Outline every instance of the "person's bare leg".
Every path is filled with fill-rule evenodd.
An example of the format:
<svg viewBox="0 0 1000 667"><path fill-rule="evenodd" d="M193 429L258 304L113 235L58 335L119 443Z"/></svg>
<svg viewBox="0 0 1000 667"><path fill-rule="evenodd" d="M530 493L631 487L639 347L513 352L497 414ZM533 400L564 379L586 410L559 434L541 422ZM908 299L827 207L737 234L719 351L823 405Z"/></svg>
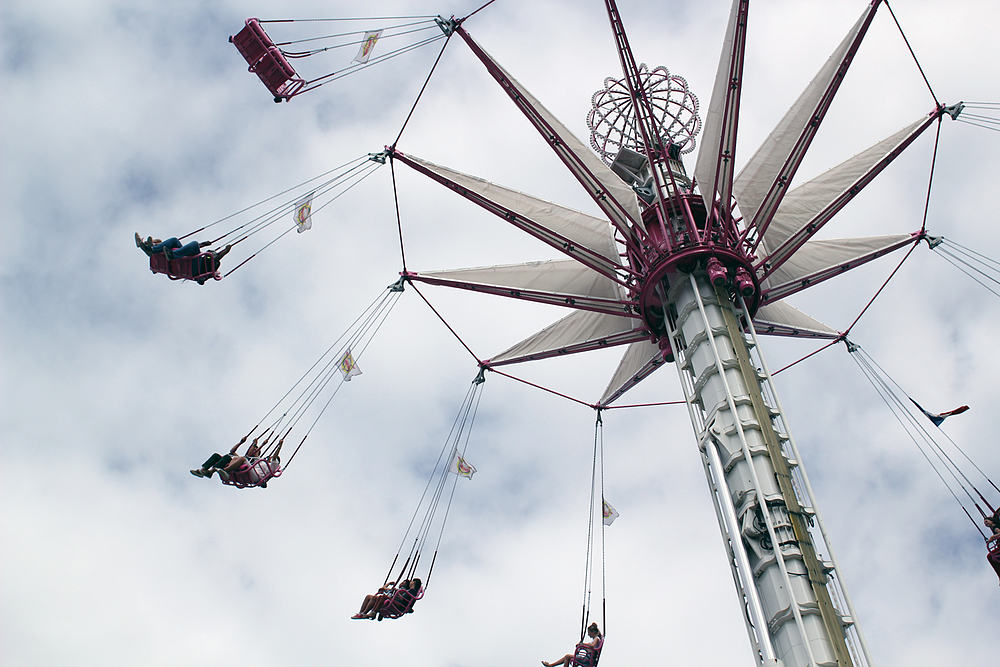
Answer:
<svg viewBox="0 0 1000 667"><path fill-rule="evenodd" d="M555 662L547 662L543 660L540 662L546 667L555 667L558 665L564 665L568 667L572 660L572 655L567 654L559 660Z"/></svg>
<svg viewBox="0 0 1000 667"><path fill-rule="evenodd" d="M365 614L370 618L374 618L377 613L381 608L387 596L379 594L371 597L373 597L371 604Z"/></svg>
<svg viewBox="0 0 1000 667"><path fill-rule="evenodd" d="M242 456L238 456L225 466L224 470L228 473L232 473L237 471L247 462L246 458Z"/></svg>

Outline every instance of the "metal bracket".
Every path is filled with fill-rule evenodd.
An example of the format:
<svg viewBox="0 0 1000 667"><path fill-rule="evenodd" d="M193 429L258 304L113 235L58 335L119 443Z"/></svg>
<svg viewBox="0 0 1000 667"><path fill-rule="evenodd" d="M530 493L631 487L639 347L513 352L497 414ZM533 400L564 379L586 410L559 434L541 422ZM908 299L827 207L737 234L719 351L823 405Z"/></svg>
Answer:
<svg viewBox="0 0 1000 667"><path fill-rule="evenodd" d="M454 33L455 29L459 26L459 22L453 17L450 19L445 19L439 15L439 16L435 18L435 22L442 31L445 36L449 37Z"/></svg>
<svg viewBox="0 0 1000 667"><path fill-rule="evenodd" d="M953 120L957 120L959 116L964 109L964 103L960 101L959 103L949 106L944 107L941 109L942 113L946 113L951 116Z"/></svg>

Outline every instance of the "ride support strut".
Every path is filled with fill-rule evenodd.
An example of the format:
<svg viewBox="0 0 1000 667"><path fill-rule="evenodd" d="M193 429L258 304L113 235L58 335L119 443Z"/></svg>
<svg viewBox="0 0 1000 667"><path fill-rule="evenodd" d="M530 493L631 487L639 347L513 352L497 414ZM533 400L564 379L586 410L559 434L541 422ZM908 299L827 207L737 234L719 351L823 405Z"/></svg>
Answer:
<svg viewBox="0 0 1000 667"><path fill-rule="evenodd" d="M760 665L792 667L851 667L870 663L856 648L852 617L839 612L833 596L843 597L838 587L830 585L837 571L832 563L820 560L810 530L816 511L799 497L794 475L798 462L790 454L789 440L770 380L752 360L728 287L713 285L703 267L691 273L667 274L662 290L667 302L665 323L677 361L677 366L699 445L734 577L747 617L747 629Z"/></svg>

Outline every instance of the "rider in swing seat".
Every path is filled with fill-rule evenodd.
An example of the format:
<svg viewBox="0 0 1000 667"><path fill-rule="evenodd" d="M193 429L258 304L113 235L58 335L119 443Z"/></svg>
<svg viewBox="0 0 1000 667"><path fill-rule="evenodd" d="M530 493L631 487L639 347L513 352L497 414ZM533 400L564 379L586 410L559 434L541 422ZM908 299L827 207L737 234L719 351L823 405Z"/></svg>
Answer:
<svg viewBox="0 0 1000 667"><path fill-rule="evenodd" d="M555 662L540 661L546 667L555 667L559 665L566 667L596 667L603 644L604 638L595 621L586 629L591 641L578 643L573 653L565 655Z"/></svg>
<svg viewBox="0 0 1000 667"><path fill-rule="evenodd" d="M212 245L210 241L181 243L178 238L172 237L163 241L149 237L145 241L135 232L135 243L150 259L151 271L165 273L172 278L178 278L194 280L203 285L206 279L213 278L219 267L221 259L230 251L232 246L228 245L217 251L210 250L202 252L202 248Z"/></svg>
<svg viewBox="0 0 1000 667"><path fill-rule="evenodd" d="M1000 509L990 517L984 517L984 523L988 528L992 530L992 535L988 537L986 541L989 551L987 559L1000 578Z"/></svg>

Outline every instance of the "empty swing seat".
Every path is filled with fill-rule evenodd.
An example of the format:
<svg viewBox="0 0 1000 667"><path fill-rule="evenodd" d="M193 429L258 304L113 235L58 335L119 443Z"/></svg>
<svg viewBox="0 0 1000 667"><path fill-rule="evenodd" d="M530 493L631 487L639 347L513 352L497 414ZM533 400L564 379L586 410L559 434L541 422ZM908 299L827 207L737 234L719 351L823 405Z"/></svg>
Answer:
<svg viewBox="0 0 1000 667"><path fill-rule="evenodd" d="M244 28L236 35L229 38L249 65L249 71L257 75L274 97L275 102L289 99L298 93L308 83L299 77L282 52L273 42L261 26L257 18L248 18Z"/></svg>
<svg viewBox="0 0 1000 667"><path fill-rule="evenodd" d="M192 280L202 284L208 279L221 280L221 276L218 271L219 264L214 254L210 253L202 253L194 256L168 259L165 253L156 253L150 256L150 272L166 274L172 280Z"/></svg>
<svg viewBox="0 0 1000 667"><path fill-rule="evenodd" d="M576 646L571 663L572 667L596 667L598 662L603 644L604 638L600 637L594 647L586 643L581 643Z"/></svg>

